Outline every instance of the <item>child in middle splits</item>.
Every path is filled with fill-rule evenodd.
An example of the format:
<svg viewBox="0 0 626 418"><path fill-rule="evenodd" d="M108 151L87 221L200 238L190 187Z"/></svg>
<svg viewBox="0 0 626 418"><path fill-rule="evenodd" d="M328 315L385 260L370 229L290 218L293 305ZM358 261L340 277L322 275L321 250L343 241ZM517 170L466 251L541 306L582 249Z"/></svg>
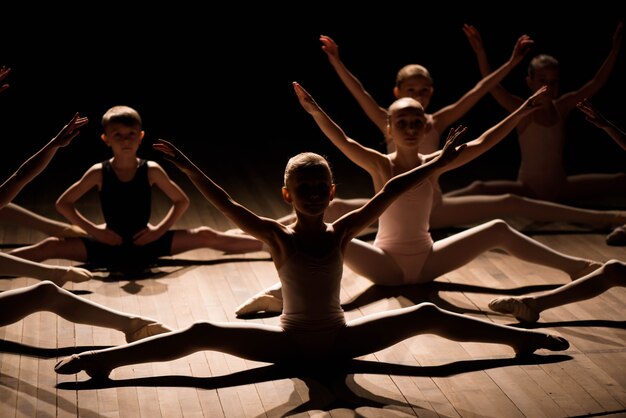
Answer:
<svg viewBox="0 0 626 418"><path fill-rule="evenodd" d="M91 236L82 238L70 238L62 240L51 237L33 245L11 250L9 254L36 261L57 258L87 262L91 265L123 270L142 268L155 261L158 257L177 254L199 248L210 248L230 253L243 253L263 251L263 243L247 235L225 233L206 227L191 229L170 229L189 206L189 199L179 186L173 182L158 163L138 158L137 152L144 135L141 118L136 110L127 106L116 106L109 109L102 117L103 134L101 138L113 153L113 158L94 165L75 183L66 190L57 201L57 208L69 221L85 230ZM93 188L98 188L105 224L99 225L86 218L77 210L75 203ZM172 206L164 218L156 225L150 224L152 186L158 187L172 201Z"/></svg>
<svg viewBox="0 0 626 418"><path fill-rule="evenodd" d="M499 248L520 259L561 270L574 280L600 267L600 263L590 260L566 255L556 251L522 234L501 220L493 220L435 242L429 233L429 217L432 206L435 177L398 198L379 218L379 227L373 245L355 238L349 243L346 250L345 261L352 271L378 285L393 286L431 282L440 276L464 265L488 250ZM389 113L388 135L396 144L396 151L390 154L384 154L360 144L335 127L334 123L306 91L296 84L295 88L302 106L313 118L325 135L350 159L369 173L376 192L392 177L412 169L439 155L440 151L428 154L421 154L421 144L428 128L424 116L406 110L416 108L423 109L419 102L411 98L399 99L391 105ZM511 132L519 121L540 107L540 98L547 90L541 87L517 109L504 119L477 138L467 143L467 148L461 156L443 169L440 173L460 166L478 157ZM282 305L280 283L249 299L237 309L237 314L241 315L264 311L279 312Z"/></svg>
<svg viewBox="0 0 626 418"><path fill-rule="evenodd" d="M566 118L582 99L592 97L605 85L614 67L621 47L623 24L619 22L613 35L611 50L592 79L576 90L561 94L560 87L560 64L553 56L545 54L537 55L530 61L526 83L532 92L547 84L549 92L543 98L544 105L541 110L520 122L517 128L518 143L520 147L521 159L517 179L513 180L504 179L500 180L476 181L463 188L447 193L450 196L461 196L478 193L485 194L513 193L556 202L595 198L599 196L614 195L621 195L626 188L626 172L610 173L590 173L574 175L568 175L565 168L564 151L566 138L565 125ZM474 51L482 74L490 74L490 68L481 35L475 27L466 24L465 32ZM508 112L518 107L523 99L505 89L501 84L490 91L495 100Z"/></svg>
<svg viewBox="0 0 626 418"><path fill-rule="evenodd" d="M465 129L452 130L444 150L424 164L390 179L380 189L363 207L349 213L332 223L324 223L324 214L335 193L331 170L327 161L318 154L307 152L292 157L286 165L282 196L295 210L297 218L294 224L284 225L275 220L259 216L237 202L168 141L160 140L153 146L183 171L210 202L243 230L266 244L285 290L285 307L279 326L257 323L197 322L185 329L162 334L129 344L105 349L84 352L61 360L54 368L58 374L76 374L83 370L93 378L105 378L115 368L133 364L174 360L202 350L213 350L256 361L279 363L315 361L323 362L348 360L381 350L411 337L427 333L458 341L468 341L509 345L519 356L541 349L559 351L569 348L567 340L550 334L503 325L443 310L431 303L424 303L405 308L376 313L347 321L340 305L340 285L342 277L344 252L351 239L372 222L398 197L463 155L463 145L456 147L455 140ZM397 112L411 112L423 120L423 108L404 107L408 103L396 103Z"/></svg>

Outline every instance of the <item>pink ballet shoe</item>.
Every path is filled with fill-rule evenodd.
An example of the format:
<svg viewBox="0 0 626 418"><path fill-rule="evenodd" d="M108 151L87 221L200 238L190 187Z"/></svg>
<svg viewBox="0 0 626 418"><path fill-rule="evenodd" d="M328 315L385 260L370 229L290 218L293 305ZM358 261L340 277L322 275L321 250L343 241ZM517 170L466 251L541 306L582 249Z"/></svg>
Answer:
<svg viewBox="0 0 626 418"><path fill-rule="evenodd" d="M110 371L87 363L92 363L80 357L83 355L89 355L90 351L85 353L75 354L60 361L56 364L54 369L57 374L76 374L83 370L92 378L97 379L101 379L108 378Z"/></svg>
<svg viewBox="0 0 626 418"><path fill-rule="evenodd" d="M607 245L614 246L626 246L626 225L622 225L617 227L613 229L611 233L607 235L606 240Z"/></svg>
<svg viewBox="0 0 626 418"><path fill-rule="evenodd" d="M592 261L590 261L588 265L585 267L574 273L570 275L571 280L575 280L585 276L591 273L601 267L602 267L603 264L598 262Z"/></svg>
<svg viewBox="0 0 626 418"><path fill-rule="evenodd" d="M131 333L126 334L126 341L129 343L152 336L164 333L170 332L173 330L168 327L158 322L153 322L155 323L150 323L143 326Z"/></svg>
<svg viewBox="0 0 626 418"><path fill-rule="evenodd" d="M488 305L491 310L500 313L512 315L521 322L535 322L539 319L540 315L525 302L521 299L510 297L499 297L490 301Z"/></svg>
<svg viewBox="0 0 626 418"><path fill-rule="evenodd" d="M93 278L93 274L88 270L82 268L74 267L68 267L64 274L60 277L59 281L61 286L67 282L71 282L78 283L88 281Z"/></svg>
<svg viewBox="0 0 626 418"><path fill-rule="evenodd" d="M236 315L239 316L263 312L274 313L282 313L283 303L281 299L269 294L263 294L263 295L252 297L245 302L236 309Z"/></svg>
<svg viewBox="0 0 626 418"><path fill-rule="evenodd" d="M523 345L515 348L516 357L529 355L540 349L546 349L550 351L563 351L569 348L570 344L565 338L550 334L546 334L529 337Z"/></svg>
<svg viewBox="0 0 626 418"><path fill-rule="evenodd" d="M58 237L59 238L71 238L86 237L88 234L83 229L78 226L74 225L69 225L65 227L57 234L54 235Z"/></svg>

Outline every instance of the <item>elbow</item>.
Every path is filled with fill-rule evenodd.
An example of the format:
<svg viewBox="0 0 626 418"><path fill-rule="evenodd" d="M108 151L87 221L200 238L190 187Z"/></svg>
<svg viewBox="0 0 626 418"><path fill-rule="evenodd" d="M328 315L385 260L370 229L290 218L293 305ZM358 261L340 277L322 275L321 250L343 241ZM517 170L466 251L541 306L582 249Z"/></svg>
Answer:
<svg viewBox="0 0 626 418"><path fill-rule="evenodd" d="M177 201L175 204L177 207L181 209L181 211L185 211L189 208L190 204L190 200L189 198L185 196Z"/></svg>
<svg viewBox="0 0 626 418"><path fill-rule="evenodd" d="M62 212L63 209L65 205L64 202L62 198L58 198L55 203L55 207L57 211Z"/></svg>

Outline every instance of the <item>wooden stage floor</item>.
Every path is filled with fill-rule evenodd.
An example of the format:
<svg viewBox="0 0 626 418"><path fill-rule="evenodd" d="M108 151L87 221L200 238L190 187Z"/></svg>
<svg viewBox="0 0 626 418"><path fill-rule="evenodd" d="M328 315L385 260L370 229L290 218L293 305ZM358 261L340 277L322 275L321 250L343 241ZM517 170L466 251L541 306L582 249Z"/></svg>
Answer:
<svg viewBox="0 0 626 418"><path fill-rule="evenodd" d="M93 383L86 374L58 376L52 369L59 358L94 347L124 344L124 336L118 331L70 323L48 312L38 313L0 329L0 417L202 417L353 416L538 417L626 416L626 288L615 288L594 299L546 311L533 327L563 335L572 345L566 352L553 353L541 350L527 360L516 359L510 347L477 343L458 343L431 335L421 335L340 366L290 369L244 360L217 352L199 352L175 361L122 367L113 371L109 382ZM234 313L235 307L254 293L278 280L273 266L265 252L236 256L205 249L174 256L147 272L129 277L96 272L97 277L87 283L66 285L67 289L110 307L153 317L173 327L183 327L200 320L239 322ZM453 311L499 323L514 324L514 319L489 312L487 302L496 295L546 290L567 282L568 278L561 272L524 262L494 250L483 255L462 268L440 277L431 285L385 289L372 287L368 282L347 269L341 291L348 319L428 300ZM626 259L626 248L605 246L603 233L592 233L567 225L554 224L542 227L533 237L566 253L601 260ZM266 179L258 175L242 185L241 178L226 180L225 188L247 205L267 216L284 215L287 209L280 201L277 188L271 194L258 192L267 189ZM177 226L190 227L202 224L225 230L232 226L197 194L189 183L183 183L194 203ZM0 243L32 243L44 237L40 234L11 225L0 225ZM55 216L42 196L25 199L25 207ZM0 291L36 283L35 279L2 277ZM276 324L277 315L244 320ZM163 207L156 205L155 216L164 211ZM68 261L52 260L48 262L68 265ZM94 205L85 205L86 211L96 210Z"/></svg>

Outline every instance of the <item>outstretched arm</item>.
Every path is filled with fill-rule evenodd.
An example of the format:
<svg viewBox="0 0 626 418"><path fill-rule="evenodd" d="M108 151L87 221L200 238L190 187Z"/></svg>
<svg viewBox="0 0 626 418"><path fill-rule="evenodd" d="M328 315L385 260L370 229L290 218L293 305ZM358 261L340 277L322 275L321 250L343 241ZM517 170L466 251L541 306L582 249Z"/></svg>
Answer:
<svg viewBox="0 0 626 418"><path fill-rule="evenodd" d="M22 164L0 187L0 207L3 207L12 201L23 188L27 184L45 169L59 148L66 146L80 133L80 128L85 125L89 120L85 117L80 117L77 112L66 126L51 140L41 149Z"/></svg>
<svg viewBox="0 0 626 418"><path fill-rule="evenodd" d="M167 160L171 162L189 177L189 178L206 199L244 231L249 234L268 244L274 241L272 239L277 228L282 228L282 225L276 221L268 218L261 218L242 205L237 202L222 188L204 173L185 155L171 143L159 138L152 148L162 153Z"/></svg>
<svg viewBox="0 0 626 418"><path fill-rule="evenodd" d="M367 92L362 84L344 65L339 56L339 48L332 38L325 35L321 35L320 40L323 44L322 49L327 55L329 61L335 70L341 80L359 104L371 121L374 122L381 132L386 136L387 110L379 106L372 96Z"/></svg>
<svg viewBox="0 0 626 418"><path fill-rule="evenodd" d="M558 101L562 105L565 112L569 112L580 101L585 98L589 98L596 94L606 83L614 67L621 47L623 24L620 20L612 37L612 47L608 55L592 79L579 89L575 91L565 94Z"/></svg>
<svg viewBox="0 0 626 418"><path fill-rule="evenodd" d="M486 94L493 88L498 86L502 79L509 74L512 69L520 63L527 54L534 41L527 35L523 35L518 38L515 44L511 57L504 64L494 71L485 76L469 91L456 102L441 109L433 114L435 128L438 132L442 132L466 113ZM474 31L465 24L464 29L466 34Z"/></svg>
<svg viewBox="0 0 626 418"><path fill-rule="evenodd" d="M590 122L607 133L622 149L626 150L626 133L603 116L587 99L584 99L578 103L577 106L586 116L586 120Z"/></svg>
<svg viewBox="0 0 626 418"><path fill-rule="evenodd" d="M471 25L465 24L463 30L466 35L471 46L476 56L481 74L483 77L487 77L491 72L491 68L488 61L481 35L475 27ZM512 94L507 90L498 82L496 85L491 88L490 92L496 101L509 112L512 112L520 106L524 101L523 99Z"/></svg>
<svg viewBox="0 0 626 418"><path fill-rule="evenodd" d="M476 158L497 144L511 132L523 118L542 106L541 101L537 99L546 93L547 87L543 86L532 95L518 108L497 124L486 131L478 138L468 142L467 150L458 158L446 167L446 171L463 165Z"/></svg>
<svg viewBox="0 0 626 418"><path fill-rule="evenodd" d="M370 175L375 175L378 171L376 167L380 160L387 158L378 151L363 146L353 139L348 137L345 133L321 108L304 88L296 82L293 82L295 92L302 106L313 118L321 130L331 141L336 146L352 161L370 173Z"/></svg>

